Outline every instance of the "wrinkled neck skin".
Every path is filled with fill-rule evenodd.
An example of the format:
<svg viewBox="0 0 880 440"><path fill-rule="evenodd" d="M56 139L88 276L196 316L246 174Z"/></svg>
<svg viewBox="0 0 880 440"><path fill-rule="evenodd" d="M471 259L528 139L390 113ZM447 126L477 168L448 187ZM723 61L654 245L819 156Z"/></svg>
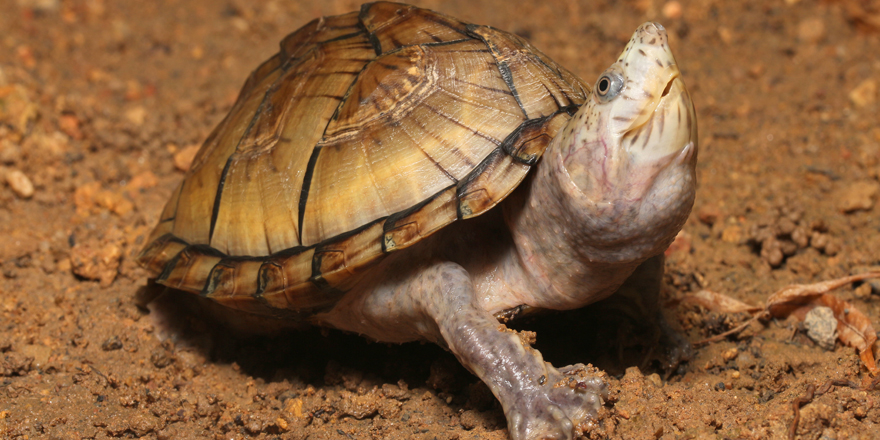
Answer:
<svg viewBox="0 0 880 440"><path fill-rule="evenodd" d="M629 162L625 156L614 160L607 153L607 139L573 136L568 138L558 136L550 146L527 188L512 195L504 213L512 234L521 268L535 285L533 291L524 293L524 302L535 307L561 310L581 307L604 298L613 293L641 262L664 251L685 222L693 203L695 190L693 166L664 167L660 164L640 165ZM689 161L695 148L688 148L661 162Z"/></svg>
<svg viewBox="0 0 880 440"><path fill-rule="evenodd" d="M520 271L535 284L523 299L526 304L541 308L564 309L583 306L613 293L641 262L664 251L684 224L694 202L697 128L694 108L669 47L665 29L657 23L646 23L638 29L621 55L598 79L589 98L550 143L531 179L505 208L505 217L513 237Z"/></svg>

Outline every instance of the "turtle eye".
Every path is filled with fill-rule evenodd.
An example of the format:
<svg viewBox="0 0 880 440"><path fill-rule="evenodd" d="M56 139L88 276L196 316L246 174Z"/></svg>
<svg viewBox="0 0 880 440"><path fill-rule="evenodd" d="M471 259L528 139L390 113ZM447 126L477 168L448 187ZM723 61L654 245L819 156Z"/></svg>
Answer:
<svg viewBox="0 0 880 440"><path fill-rule="evenodd" d="M614 98L619 94L623 87L624 81L621 74L614 72L604 72L599 78L595 86L595 90L600 101L606 102Z"/></svg>

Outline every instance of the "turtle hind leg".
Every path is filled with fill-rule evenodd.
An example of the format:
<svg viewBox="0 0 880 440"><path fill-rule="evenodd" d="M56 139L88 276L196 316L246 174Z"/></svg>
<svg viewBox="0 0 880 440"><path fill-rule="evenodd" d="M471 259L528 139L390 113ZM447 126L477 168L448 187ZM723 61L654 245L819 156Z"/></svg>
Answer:
<svg viewBox="0 0 880 440"><path fill-rule="evenodd" d="M488 312L480 307L474 292L472 279L466 270L457 264L445 262L420 268L415 275L387 280L371 290L346 298L332 311L320 318L326 324L363 334L379 340L402 342L407 331L410 339L426 339L437 343L452 352L463 365L485 382L501 403L507 420L511 438L515 440L550 439L570 439L596 417L606 391L606 386L599 373L579 365L559 370L543 360L542 355L523 341L518 334L502 325Z"/></svg>

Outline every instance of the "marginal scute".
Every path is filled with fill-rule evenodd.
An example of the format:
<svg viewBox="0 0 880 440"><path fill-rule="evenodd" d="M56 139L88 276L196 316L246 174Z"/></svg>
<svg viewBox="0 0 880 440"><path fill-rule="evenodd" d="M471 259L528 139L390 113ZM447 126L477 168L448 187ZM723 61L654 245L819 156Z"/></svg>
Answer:
<svg viewBox="0 0 880 440"><path fill-rule="evenodd" d="M258 274L258 286L255 295L263 297L268 292L273 293L285 290L287 286L287 280L284 271L283 266L276 261L272 260L266 260L260 267ZM279 308L287 306L286 302L272 305ZM270 295L271 298L277 298L273 295Z"/></svg>
<svg viewBox="0 0 880 440"><path fill-rule="evenodd" d="M160 237L148 242L147 246L142 250L138 258L140 264L152 274L157 275L161 274L165 269L168 262L186 248L187 244L176 238L170 234L165 234Z"/></svg>
<svg viewBox="0 0 880 440"><path fill-rule="evenodd" d="M458 190L460 202L459 207L460 218L465 219L477 216L492 208L512 191L526 175L531 167L513 159L513 157L506 154L499 148L480 165L482 172L475 173L472 179L462 183Z"/></svg>
<svg viewBox="0 0 880 440"><path fill-rule="evenodd" d="M202 294L207 297L212 299L225 306L248 312L262 314L266 314L266 307L261 300L257 299L251 294L236 294L236 291L246 289L248 285L243 286L238 283L244 281L246 285L246 280L240 279L243 274L241 264L221 262L214 267L211 271Z"/></svg>
<svg viewBox="0 0 880 440"><path fill-rule="evenodd" d="M351 287L346 282L354 281L356 275L383 255L382 245L383 222L379 221L359 230L344 239L327 243L316 248L313 263L314 277L320 277L331 288L338 290L345 290Z"/></svg>
<svg viewBox="0 0 880 440"><path fill-rule="evenodd" d="M223 259L213 267L206 281L202 295L206 296L219 302L226 304L237 303L243 300L253 299L254 295L257 290L259 269L262 263L259 259Z"/></svg>
<svg viewBox="0 0 880 440"><path fill-rule="evenodd" d="M203 296L212 296L215 291L224 292L234 290L234 267L224 264L218 264L214 266L206 279L206 283L202 292Z"/></svg>
<svg viewBox="0 0 880 440"><path fill-rule="evenodd" d="M313 272L314 248L310 248L286 255L276 255L268 258L260 268L258 275L258 295L270 309L263 314L276 314L282 309L311 312L332 306L338 298L338 292L323 289L311 279Z"/></svg>
<svg viewBox="0 0 880 440"><path fill-rule="evenodd" d="M303 317L329 308L387 254L409 247L455 221L479 215L503 200L520 182L589 91L589 87L520 38L488 27L466 24L445 15L407 5L380 2L364 5L359 12L314 20L281 40L279 53L260 65L248 78L229 114L208 137L181 184L169 199L138 260L163 285L207 296L223 305L265 315Z"/></svg>
<svg viewBox="0 0 880 440"><path fill-rule="evenodd" d="M384 224L385 230L383 240L383 247L386 253L405 248L428 236L457 219L457 202L456 187L452 186L442 191L423 203L411 209L389 217Z"/></svg>
<svg viewBox="0 0 880 440"><path fill-rule="evenodd" d="M506 139L502 145L503 151L525 165L535 165L552 139L570 119L571 115L564 109L549 117L530 120L523 124Z"/></svg>
<svg viewBox="0 0 880 440"><path fill-rule="evenodd" d="M152 242L160 237L172 232L174 223L177 206L182 186L178 186L167 202L163 210L157 225L148 238L147 243Z"/></svg>
<svg viewBox="0 0 880 440"><path fill-rule="evenodd" d="M185 290L196 291L202 289L206 279L215 265L221 261L221 257L217 255L208 254L198 251L191 247L189 247L180 252L176 263L171 271L164 275L163 284L169 287Z"/></svg>

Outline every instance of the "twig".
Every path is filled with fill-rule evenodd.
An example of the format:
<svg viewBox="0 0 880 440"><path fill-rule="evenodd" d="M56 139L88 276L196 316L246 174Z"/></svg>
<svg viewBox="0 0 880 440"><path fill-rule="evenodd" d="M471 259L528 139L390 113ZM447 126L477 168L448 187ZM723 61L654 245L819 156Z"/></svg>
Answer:
<svg viewBox="0 0 880 440"><path fill-rule="evenodd" d="M697 347L722 340L729 336L737 334L741 332L754 322L762 318L769 317L768 313L765 311L755 315L751 318L738 326L734 328L714 336L693 343L693 347Z"/></svg>

